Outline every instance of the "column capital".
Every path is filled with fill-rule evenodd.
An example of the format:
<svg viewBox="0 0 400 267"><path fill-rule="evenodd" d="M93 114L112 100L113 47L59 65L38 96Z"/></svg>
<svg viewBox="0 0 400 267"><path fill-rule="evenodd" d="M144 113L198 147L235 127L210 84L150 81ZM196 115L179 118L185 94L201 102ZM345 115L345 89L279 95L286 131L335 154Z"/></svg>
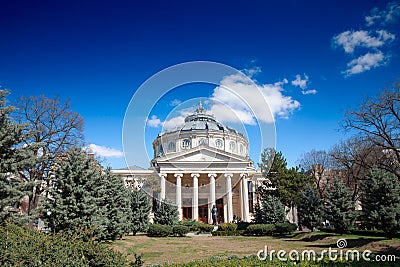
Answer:
<svg viewBox="0 0 400 267"><path fill-rule="evenodd" d="M176 173L175 172L174 177L179 178L177 177L182 178L183 177L183 173Z"/></svg>
<svg viewBox="0 0 400 267"><path fill-rule="evenodd" d="M225 173L224 176L228 178L229 177L230 179L233 175L233 173Z"/></svg>
<svg viewBox="0 0 400 267"><path fill-rule="evenodd" d="M164 178L167 177L167 173L160 173L160 176Z"/></svg>
<svg viewBox="0 0 400 267"><path fill-rule="evenodd" d="M191 177L195 177L197 178L201 175L198 173L191 173Z"/></svg>
<svg viewBox="0 0 400 267"><path fill-rule="evenodd" d="M242 173L241 172L240 177L244 179L248 177L248 173Z"/></svg>
<svg viewBox="0 0 400 267"><path fill-rule="evenodd" d="M215 173L210 173L209 172L208 177L214 177L214 178L218 175Z"/></svg>

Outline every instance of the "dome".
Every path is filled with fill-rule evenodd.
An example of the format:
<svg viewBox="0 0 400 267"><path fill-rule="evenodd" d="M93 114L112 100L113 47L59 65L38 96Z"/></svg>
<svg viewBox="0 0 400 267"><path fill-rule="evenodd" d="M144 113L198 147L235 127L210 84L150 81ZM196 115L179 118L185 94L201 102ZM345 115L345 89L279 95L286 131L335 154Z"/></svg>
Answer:
<svg viewBox="0 0 400 267"><path fill-rule="evenodd" d="M199 105L192 115L185 117L184 124L173 129L162 133L153 141L154 156L155 158L169 153L174 153L202 146L206 146L221 150L241 156L246 157L248 156L248 140L240 133L233 129L218 122L213 114L208 113L203 107L200 101Z"/></svg>

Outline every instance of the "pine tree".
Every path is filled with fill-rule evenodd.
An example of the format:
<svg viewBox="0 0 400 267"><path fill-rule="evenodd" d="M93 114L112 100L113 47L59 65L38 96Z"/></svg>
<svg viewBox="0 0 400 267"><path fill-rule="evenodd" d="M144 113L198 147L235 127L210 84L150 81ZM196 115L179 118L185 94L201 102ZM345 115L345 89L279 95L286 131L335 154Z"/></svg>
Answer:
<svg viewBox="0 0 400 267"><path fill-rule="evenodd" d="M304 225L305 226L312 231L317 227L321 225L323 213L323 204L321 199L320 199L318 190L314 188L310 185L303 190L300 195L301 199L298 205L298 213L299 221L300 225Z"/></svg>
<svg viewBox="0 0 400 267"><path fill-rule="evenodd" d="M107 189L106 191L105 206L107 207L106 211L107 221L107 226L104 239L110 240L114 240L121 237L125 234L129 233L132 224L131 221L132 214L131 203L131 198L129 189L125 185L122 179L118 176L114 174L109 170L102 174L104 178L103 182L104 182Z"/></svg>
<svg viewBox="0 0 400 267"><path fill-rule="evenodd" d="M141 190L134 190L130 192L131 196L131 200L132 220L132 229L133 235L136 235L136 233L141 231L145 231L148 229L149 221L149 215L151 207L151 203L148 194Z"/></svg>
<svg viewBox="0 0 400 267"><path fill-rule="evenodd" d="M155 212L154 213L154 223L165 225L169 225L171 226L177 223L178 221L178 213L177 206L170 201L168 200L162 200L164 201L159 201Z"/></svg>
<svg viewBox="0 0 400 267"><path fill-rule="evenodd" d="M99 195L105 196L105 188L101 186L102 182L100 172L98 168L94 168L94 163L80 148L73 148L61 159L57 162L58 166L55 171L52 183L53 187L49 189L49 198L46 206L48 210L48 219L49 225L53 231L58 232L62 230L69 230L73 231L80 228L91 228L95 227L97 235L100 236L105 230L107 223L107 218L105 214L106 207L98 204L102 203L99 199Z"/></svg>
<svg viewBox="0 0 400 267"><path fill-rule="evenodd" d="M272 224L281 223L285 221L286 213L284 204L280 201L278 197L271 195L269 195L265 200L262 205L262 209L263 215L262 217L263 223L268 224Z"/></svg>
<svg viewBox="0 0 400 267"><path fill-rule="evenodd" d="M400 230L400 186L397 177L393 174L380 169L374 168L369 171L362 186L362 198L361 202L364 218L369 225L378 229L383 230L388 237L392 237L396 232Z"/></svg>
<svg viewBox="0 0 400 267"><path fill-rule="evenodd" d="M352 199L352 192L342 181L338 179L334 179L333 183L328 186L326 197L325 210L324 208L326 217L329 221L334 227L337 232L342 233L347 232L352 225L354 220L356 216L355 209L355 203Z"/></svg>
<svg viewBox="0 0 400 267"><path fill-rule="evenodd" d="M16 109L12 106L6 106L8 91L6 90L0 90L0 223L2 223L9 218L14 220L21 217L18 212L12 212L18 210L22 197L29 194L28 193L29 184L25 183L20 179L18 171L25 165L33 161L33 157L29 146L23 147L19 145L25 137L25 127L26 126L14 123L10 118L10 114Z"/></svg>

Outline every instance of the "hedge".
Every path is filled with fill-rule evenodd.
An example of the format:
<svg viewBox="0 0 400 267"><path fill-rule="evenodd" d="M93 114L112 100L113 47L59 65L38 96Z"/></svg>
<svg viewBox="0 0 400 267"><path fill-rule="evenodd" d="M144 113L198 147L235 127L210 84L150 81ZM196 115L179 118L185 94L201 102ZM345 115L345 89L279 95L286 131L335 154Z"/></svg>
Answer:
<svg viewBox="0 0 400 267"><path fill-rule="evenodd" d="M275 225L271 224L255 224L253 225L249 225L245 231L245 235L262 236L268 235L272 235L274 234L276 230Z"/></svg>
<svg viewBox="0 0 400 267"><path fill-rule="evenodd" d="M173 234L173 228L170 226L166 225L154 224L150 224L147 233L148 236L153 237L166 237L172 234Z"/></svg>
<svg viewBox="0 0 400 267"><path fill-rule="evenodd" d="M208 233L213 232L214 228L214 226L213 225L200 223L199 226L199 231L202 233Z"/></svg>
<svg viewBox="0 0 400 267"><path fill-rule="evenodd" d="M189 227L189 231L191 232L195 232L201 230L199 229L202 224L195 220L193 220L185 219L187 220L179 221L178 225L182 225L188 227Z"/></svg>
<svg viewBox="0 0 400 267"><path fill-rule="evenodd" d="M186 236L187 233L189 233L189 230L190 228L186 226L182 225L176 225L174 226L173 227L173 234L181 237Z"/></svg>
<svg viewBox="0 0 400 267"><path fill-rule="evenodd" d="M235 231L237 229L238 225L234 223L223 223L218 225L218 231L227 231L227 232L231 231Z"/></svg>
<svg viewBox="0 0 400 267"><path fill-rule="evenodd" d="M285 223L279 223L275 224L275 233L280 234L285 234L285 233L289 234L297 230L297 226L298 225L287 222L283 222Z"/></svg>
<svg viewBox="0 0 400 267"><path fill-rule="evenodd" d="M124 255L109 248L106 245L93 240L83 241L81 237L62 234L47 234L33 230L24 228L11 224L0 226L0 266L91 266L95 267L99 266L125 266L127 263Z"/></svg>

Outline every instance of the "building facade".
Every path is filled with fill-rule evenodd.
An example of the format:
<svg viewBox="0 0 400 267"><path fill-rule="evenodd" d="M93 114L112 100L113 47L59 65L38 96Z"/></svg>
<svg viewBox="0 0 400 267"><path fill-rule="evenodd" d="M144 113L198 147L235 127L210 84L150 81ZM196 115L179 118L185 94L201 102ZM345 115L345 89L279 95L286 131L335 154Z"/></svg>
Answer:
<svg viewBox="0 0 400 267"><path fill-rule="evenodd" d="M127 186L143 187L149 177L157 177L159 183L157 187L153 187L152 195L158 198L170 200L177 204L180 220L191 219L211 224L211 209L215 205L218 210L218 222L231 222L236 220L251 221L256 186L263 179L261 174L255 169L248 155L249 142L241 133L218 122L214 116L206 111L200 103L194 113L186 117L184 124L174 129L159 134L153 142L154 157L151 162L152 170L142 170L135 168L124 170L114 170L114 172L123 176Z"/></svg>

